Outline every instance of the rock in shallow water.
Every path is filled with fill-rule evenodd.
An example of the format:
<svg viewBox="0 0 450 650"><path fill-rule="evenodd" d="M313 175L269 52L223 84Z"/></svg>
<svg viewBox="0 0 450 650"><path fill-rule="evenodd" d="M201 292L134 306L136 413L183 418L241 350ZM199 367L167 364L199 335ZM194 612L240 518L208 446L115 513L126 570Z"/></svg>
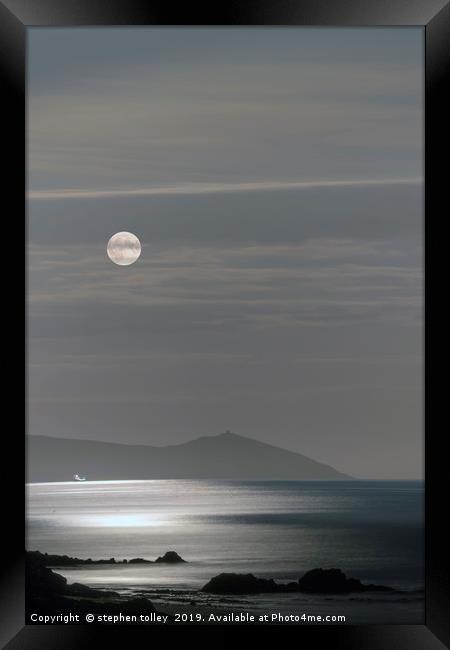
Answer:
<svg viewBox="0 0 450 650"><path fill-rule="evenodd" d="M282 583L277 583L272 579L257 578L252 574L245 574L223 573L213 578L202 588L202 592L217 594L249 594L272 593L293 593L297 592L304 593L347 593L367 591L393 591L390 587L378 585L365 585L356 579L346 577L340 569L313 569L305 574L298 582Z"/></svg>
<svg viewBox="0 0 450 650"><path fill-rule="evenodd" d="M168 563L173 564L178 563L182 563L187 562L181 558L175 551L167 551L163 556L159 556L155 561L155 563Z"/></svg>
<svg viewBox="0 0 450 650"><path fill-rule="evenodd" d="M299 591L310 593L346 593L366 591L390 591L391 588L379 585L365 584L358 580L353 578L347 578L345 574L339 569L324 569L318 568L307 572L298 582Z"/></svg>
<svg viewBox="0 0 450 650"><path fill-rule="evenodd" d="M207 593L222 594L255 594L273 592L277 591L277 586L273 579L268 580L255 577L253 574L222 573L214 577L200 590Z"/></svg>

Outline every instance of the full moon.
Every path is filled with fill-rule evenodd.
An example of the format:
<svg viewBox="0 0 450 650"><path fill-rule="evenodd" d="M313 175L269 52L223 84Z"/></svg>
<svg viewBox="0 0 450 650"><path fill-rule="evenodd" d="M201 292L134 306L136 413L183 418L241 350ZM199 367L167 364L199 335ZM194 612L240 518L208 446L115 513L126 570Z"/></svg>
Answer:
<svg viewBox="0 0 450 650"><path fill-rule="evenodd" d="M132 265L139 257L141 253L141 245L139 240L133 233L127 232L118 232L111 237L107 245L107 254L111 261L120 266Z"/></svg>

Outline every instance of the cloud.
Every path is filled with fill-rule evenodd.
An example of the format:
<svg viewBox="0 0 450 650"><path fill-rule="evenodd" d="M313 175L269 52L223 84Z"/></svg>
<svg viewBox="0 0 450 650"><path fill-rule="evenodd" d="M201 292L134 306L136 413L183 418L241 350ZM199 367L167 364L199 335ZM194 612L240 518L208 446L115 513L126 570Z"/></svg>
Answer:
<svg viewBox="0 0 450 650"><path fill-rule="evenodd" d="M65 255L53 255L48 247L33 245L30 254L30 288L29 303L33 322L42 324L38 329L52 331L58 321L64 335L80 326L80 315L89 313L89 318L84 320L83 331L88 334L93 324L118 331L120 327L155 334L155 330L219 332L226 328L235 331L247 332L306 326L343 326L349 323L380 321L414 324L421 315L421 291L422 275L419 251L415 257L399 243L388 246L382 241L316 239L297 244L226 246L217 243L213 246L149 246L144 259L124 273L105 264L105 253L94 255L92 249L78 244L66 248ZM113 323L109 317L110 312L115 314ZM127 316L127 310L135 316Z"/></svg>
<svg viewBox="0 0 450 650"><path fill-rule="evenodd" d="M176 187L188 183L188 191L204 191L190 184L224 184L325 179L417 177L421 174L422 139L421 135L423 82L419 63L421 40L409 39L408 58L399 46L389 53L381 52L380 45L359 43L360 58L354 60L351 38L329 52L325 44L335 38L330 32L306 43L293 33L251 33L233 54L230 49L230 36L224 33L213 43L205 30L192 30L180 47L180 34L167 32L144 39L136 55L136 40L117 37L113 65L99 47L91 56L92 64L88 65L80 43L93 37L82 34L67 55L65 47L35 34L31 54L29 109L29 182L31 190L90 190ZM52 60L39 60L44 49ZM252 45L258 39L257 57ZM154 38L158 39L158 48L151 45Z"/></svg>
<svg viewBox="0 0 450 650"><path fill-rule="evenodd" d="M33 200L91 199L120 197L198 195L208 194L250 192L302 190L325 188L369 187L376 186L420 185L423 181L418 177L413 178L358 179L304 181L275 181L220 183L189 183L170 186L123 189L88 190L76 189L44 190L32 190L28 192L28 199Z"/></svg>

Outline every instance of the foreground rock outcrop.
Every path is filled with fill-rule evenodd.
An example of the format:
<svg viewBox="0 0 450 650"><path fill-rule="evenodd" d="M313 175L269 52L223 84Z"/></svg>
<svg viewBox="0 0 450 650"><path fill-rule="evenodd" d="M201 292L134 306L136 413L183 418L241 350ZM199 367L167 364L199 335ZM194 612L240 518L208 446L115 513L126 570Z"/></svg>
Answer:
<svg viewBox="0 0 450 650"><path fill-rule="evenodd" d="M206 593L225 595L298 592L303 593L345 593L375 591L393 591L392 588L380 585L364 584L353 578L347 578L340 569L323 569L319 568L307 572L297 582L283 583L277 583L272 579L257 578L252 574L223 573L212 578L201 590Z"/></svg>
<svg viewBox="0 0 450 650"><path fill-rule="evenodd" d="M68 613L77 614L138 615L142 614L149 615L156 612L155 608L151 601L145 598L124 598L114 591L98 590L78 583L68 584L66 578L54 572L46 566L41 554L35 553L26 553L25 575L26 579L26 612L28 617L32 614L48 615L57 613L61 614Z"/></svg>

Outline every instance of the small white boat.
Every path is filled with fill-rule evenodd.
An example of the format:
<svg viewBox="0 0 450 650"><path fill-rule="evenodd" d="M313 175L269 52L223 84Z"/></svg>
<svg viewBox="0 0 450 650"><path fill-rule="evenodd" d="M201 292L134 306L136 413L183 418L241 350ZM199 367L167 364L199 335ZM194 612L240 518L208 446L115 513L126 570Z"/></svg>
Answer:
<svg viewBox="0 0 450 650"><path fill-rule="evenodd" d="M86 479L86 477L85 476L81 476L78 474L74 474L73 477L74 480L77 481L85 481Z"/></svg>

